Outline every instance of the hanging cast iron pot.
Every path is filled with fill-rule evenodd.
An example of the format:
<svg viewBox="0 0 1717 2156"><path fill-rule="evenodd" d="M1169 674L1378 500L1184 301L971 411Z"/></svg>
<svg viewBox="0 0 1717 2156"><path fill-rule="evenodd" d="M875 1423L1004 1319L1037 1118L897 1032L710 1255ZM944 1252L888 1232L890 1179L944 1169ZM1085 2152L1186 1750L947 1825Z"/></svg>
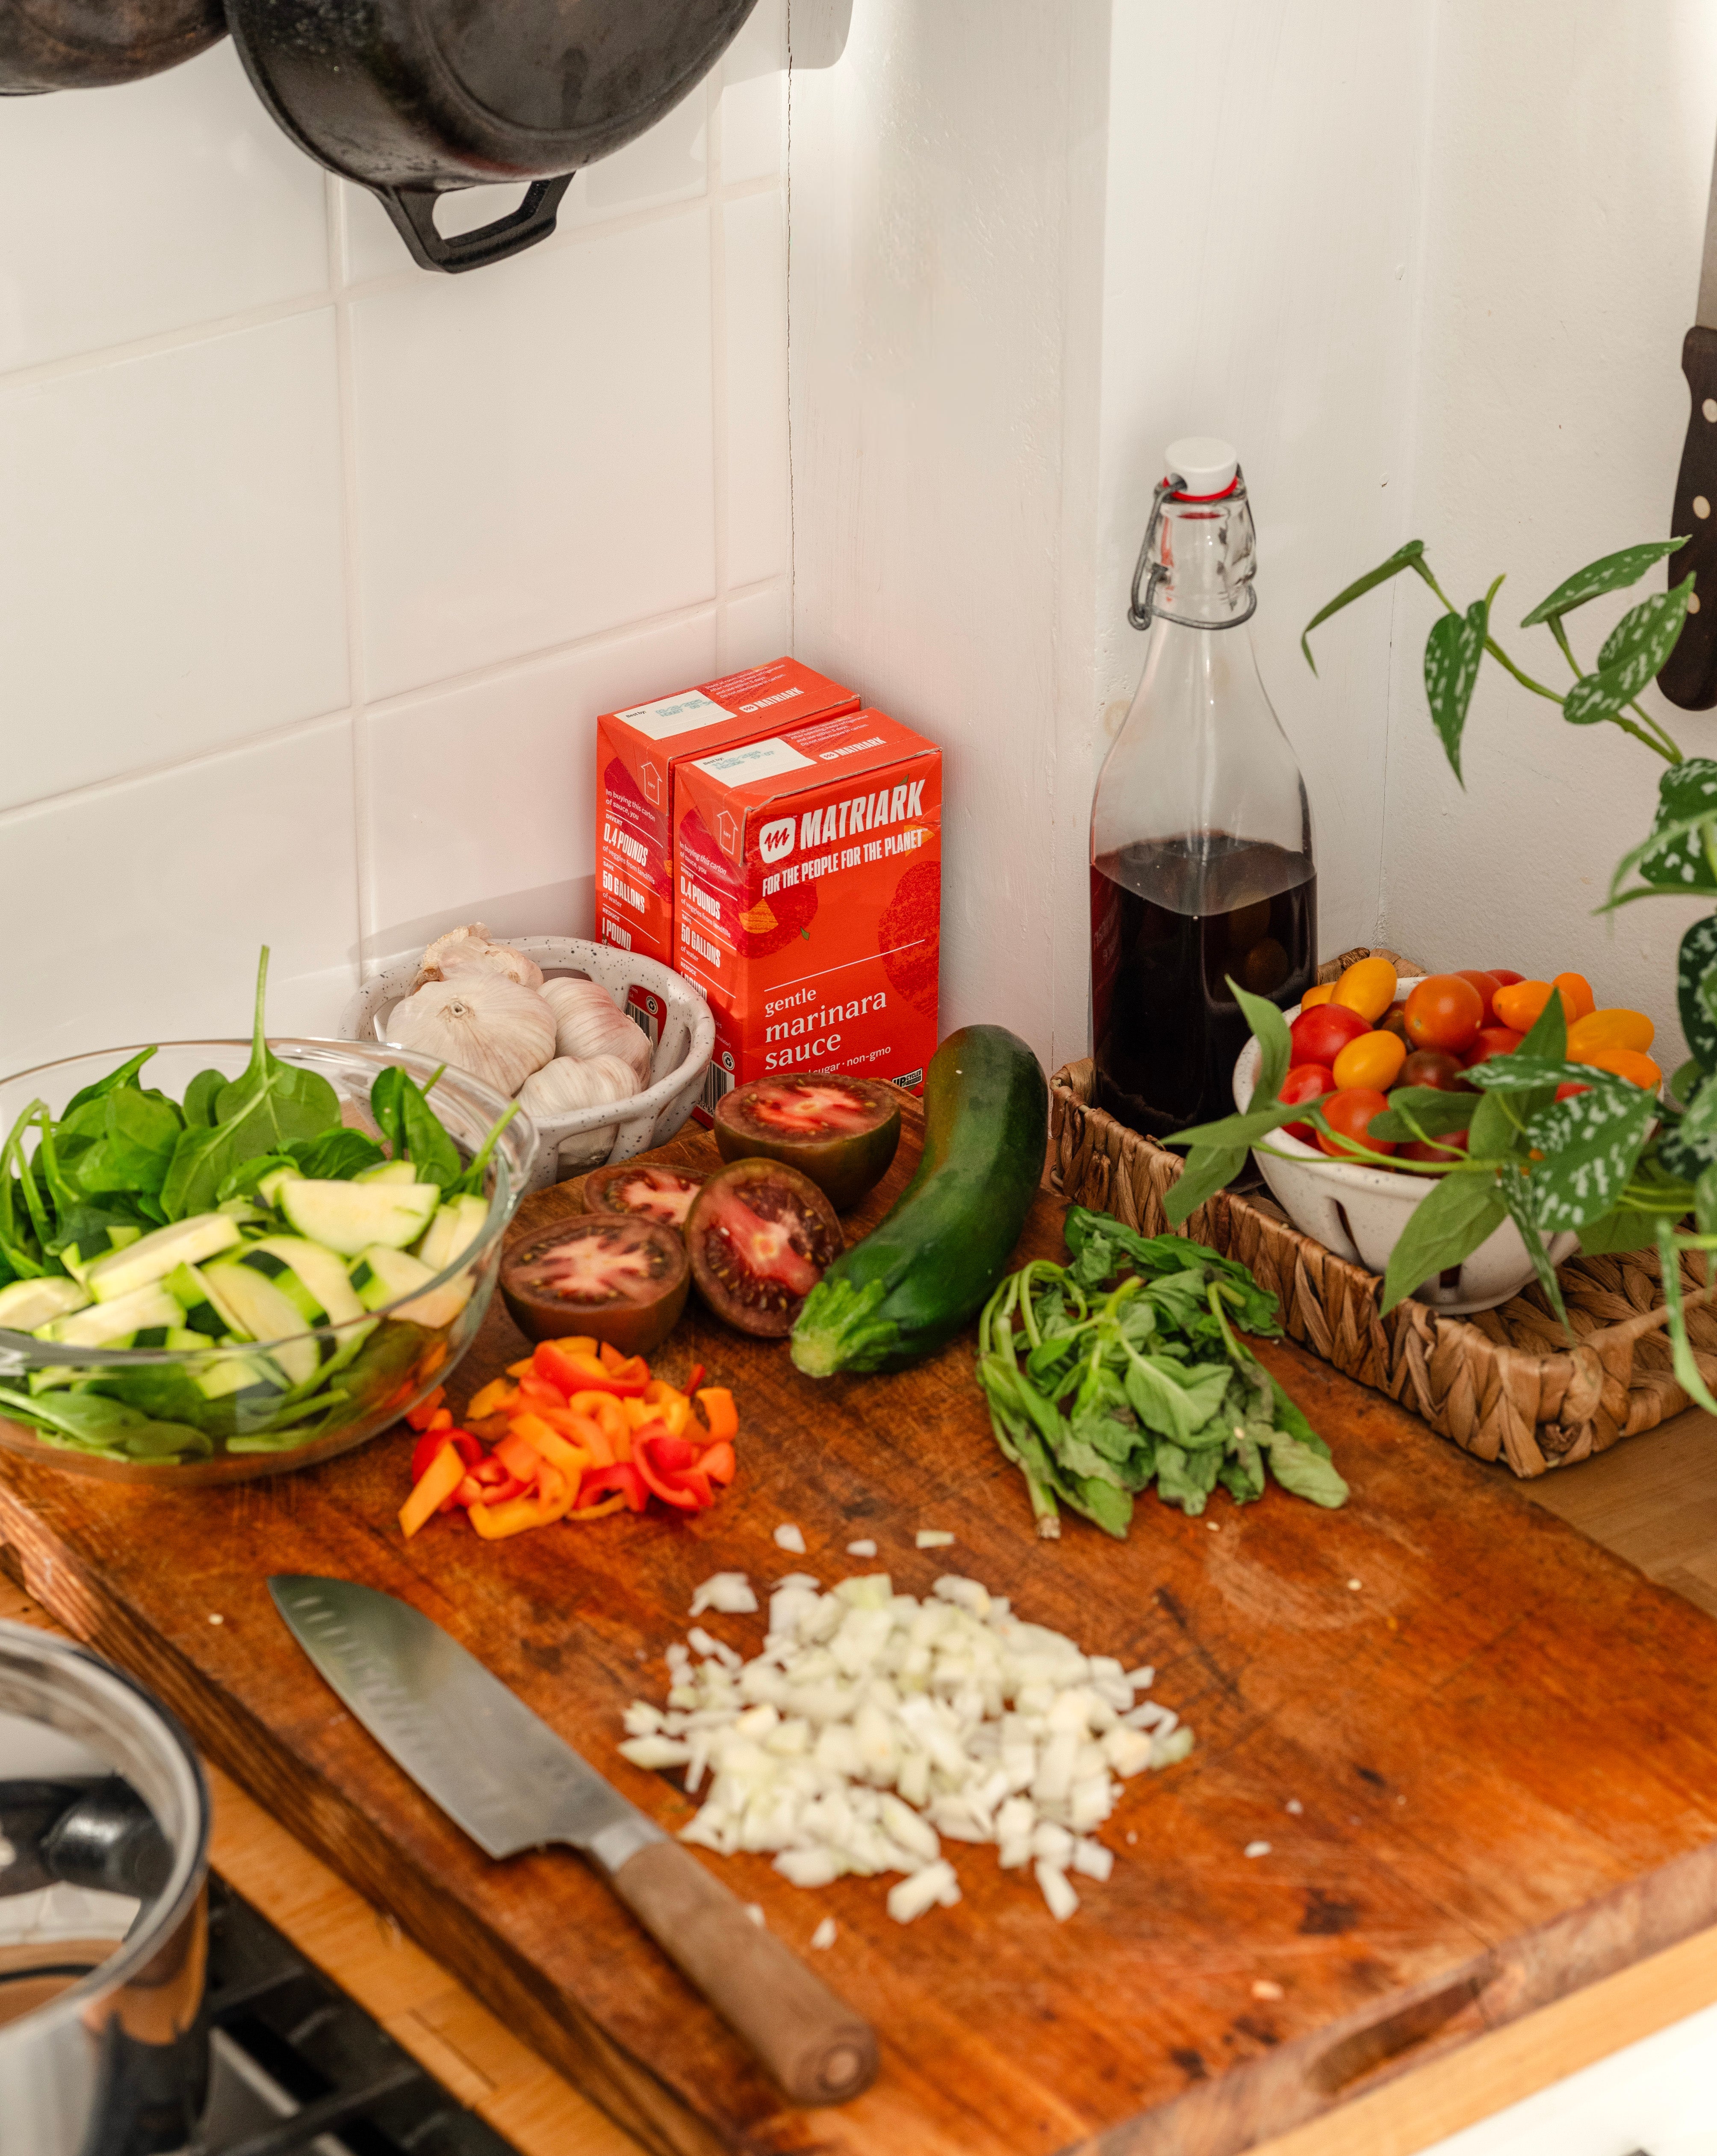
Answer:
<svg viewBox="0 0 1717 2156"><path fill-rule="evenodd" d="M162 71L204 50L227 33L221 0L0 0L0 95L31 95L64 89L95 88L126 83Z"/></svg>
<svg viewBox="0 0 1717 2156"><path fill-rule="evenodd" d="M226 0L229 25L251 80L275 120L301 147L330 169L369 187L384 205L415 260L425 269L459 272L502 259L548 236L573 172L638 136L703 79L743 23L756 0ZM511 214L457 238L439 233L434 211L440 194L475 185L528 181L525 201Z"/></svg>

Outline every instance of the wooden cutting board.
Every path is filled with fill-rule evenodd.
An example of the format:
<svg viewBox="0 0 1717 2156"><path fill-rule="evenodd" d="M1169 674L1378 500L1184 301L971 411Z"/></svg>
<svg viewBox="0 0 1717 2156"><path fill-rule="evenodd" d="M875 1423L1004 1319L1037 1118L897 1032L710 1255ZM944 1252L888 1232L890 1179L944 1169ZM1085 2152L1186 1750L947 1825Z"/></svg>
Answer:
<svg viewBox="0 0 1717 2156"><path fill-rule="evenodd" d="M1717 1624L1570 1530L1396 1408L1285 1345L1265 1357L1334 1446L1354 1500L1330 1515L1277 1491L1241 1513L1220 1496L1202 1521L1145 1500L1124 1545L1075 1520L1058 1543L1036 1540L1021 1482L994 1449L964 1339L920 1370L883 1379L804 1380L784 1357L691 1314L658 1359L670 1378L701 1359L741 1404L741 1479L716 1510L691 1521L623 1517L489 1545L445 1520L406 1545L396 1530L411 1441L403 1431L317 1470L223 1490L133 1488L0 1456L0 1535L19 1551L30 1590L66 1625L164 1696L206 1749L624 2124L656 2150L846 2156L1036 2156L1101 2143L1106 2156L1225 2156L1717 1920ZM264 1583L279 1569L349 1576L412 1599L471 1648L629 1795L671 1829L693 1809L672 1784L617 1758L621 1708L665 1691L664 1647L685 1634L691 1589L716 1569L845 1576L846 1542L868 1535L901 1588L922 1595L943 1570L965 1571L1090 1649L1157 1666L1156 1696L1192 1722L1199 1748L1185 1766L1134 1781L1104 1834L1118 1861L1065 1925L990 1851L949 1845L965 1898L902 1928L887 1917L882 1879L801 1893L758 1858L707 1861L796 1948L830 1914L839 1937L813 1964L877 2026L885 2066L874 2090L843 2110L793 2112L578 1860L559 1851L491 1865L408 1781L321 1685L274 1614ZM452 1387L455 1403L524 1349L498 1305ZM1059 1253L1061 1207L1040 1199L1020 1255ZM903 1181L919 1147L916 1112L890 1178L852 1227L868 1226ZM517 1233L577 1206L566 1185L527 1202ZM704 1618L710 1628L753 1652L763 1620ZM779 1552L772 1531L789 1520L804 1532L805 1558ZM953 1548L919 1553L916 1528L954 1528ZM698 1136L664 1149L681 1160L713 1158Z"/></svg>

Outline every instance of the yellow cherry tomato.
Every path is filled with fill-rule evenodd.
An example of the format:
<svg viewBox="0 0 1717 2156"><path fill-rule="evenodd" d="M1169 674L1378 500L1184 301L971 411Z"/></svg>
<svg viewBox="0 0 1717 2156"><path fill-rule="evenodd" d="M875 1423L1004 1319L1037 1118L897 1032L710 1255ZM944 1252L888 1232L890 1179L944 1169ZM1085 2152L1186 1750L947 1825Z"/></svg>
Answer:
<svg viewBox="0 0 1717 2156"><path fill-rule="evenodd" d="M1586 978L1576 973L1566 972L1555 975L1552 984L1561 995L1566 1019L1570 1025L1593 1013L1595 1007L1595 995Z"/></svg>
<svg viewBox="0 0 1717 2156"><path fill-rule="evenodd" d="M1303 1010L1315 1008L1331 1001L1335 993L1335 983L1320 983L1309 988L1302 999L1300 1007Z"/></svg>
<svg viewBox="0 0 1717 2156"><path fill-rule="evenodd" d="M1577 1059L1580 1062L1617 1075L1654 1094L1662 1087L1663 1074L1653 1059L1642 1052L1622 1047L1607 1047L1590 1051Z"/></svg>
<svg viewBox="0 0 1717 2156"><path fill-rule="evenodd" d="M1496 1024L1508 1027L1523 1035L1529 1031L1542 1014L1552 992L1551 984L1545 981L1524 980L1499 988L1492 999Z"/></svg>
<svg viewBox="0 0 1717 2156"><path fill-rule="evenodd" d="M1395 968L1387 958L1370 957L1354 962L1343 972L1334 988L1332 999L1335 1004L1354 1009L1373 1024L1388 1010L1396 993L1396 975Z"/></svg>
<svg viewBox="0 0 1717 2156"><path fill-rule="evenodd" d="M1642 1053L1650 1049L1654 1040L1654 1024L1646 1014L1623 1008L1613 1008L1593 1012L1572 1022L1568 1028L1568 1060L1581 1061L1588 1060L1588 1051L1611 1049L1623 1049Z"/></svg>
<svg viewBox="0 0 1717 2156"><path fill-rule="evenodd" d="M1407 1052L1406 1041L1390 1031L1376 1030L1362 1034L1348 1042L1337 1055L1332 1070L1338 1090L1356 1089L1385 1092L1399 1075Z"/></svg>

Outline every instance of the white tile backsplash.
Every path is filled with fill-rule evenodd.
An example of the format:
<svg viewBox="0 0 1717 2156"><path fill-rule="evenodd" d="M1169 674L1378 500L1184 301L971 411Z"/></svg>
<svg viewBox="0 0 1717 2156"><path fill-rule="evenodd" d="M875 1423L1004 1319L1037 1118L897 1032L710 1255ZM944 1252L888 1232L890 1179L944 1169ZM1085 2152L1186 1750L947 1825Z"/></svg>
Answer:
<svg viewBox="0 0 1717 2156"><path fill-rule="evenodd" d="M37 922L51 892L56 937L0 951L0 1069L124 1040L243 1029L258 944L275 947L270 1015L277 1029L333 1030L363 954L472 913L506 932L587 926L592 905L593 716L791 647L784 497L785 274L781 252L783 0L763 0L724 66L638 141L574 178L554 238L512 263L450 279L416 270L374 199L302 157L254 100L230 44L143 85L0 105L0 177L19 213L0 260L0 903L13 921ZM505 213L518 189L474 189L443 206L449 231Z"/></svg>
<svg viewBox="0 0 1717 2156"><path fill-rule="evenodd" d="M708 219L700 205L619 235L594 235L459 279L419 278L353 301L358 542L368 694L383 696L712 598L714 589Z"/></svg>
<svg viewBox="0 0 1717 2156"><path fill-rule="evenodd" d="M363 722L371 812L370 891L364 924L367 957L392 957L460 921L481 917L498 932L509 901L540 891L547 910L512 932L589 934L595 796L593 723L598 715L714 677L718 670L713 608L672 624L590 644L465 687L410 698L369 714ZM583 911L549 918L553 905L579 905Z"/></svg>
<svg viewBox="0 0 1717 2156"><path fill-rule="evenodd" d="M332 311L325 309L118 363L0 389L0 675L10 714L0 758L0 808L183 757L343 706L347 700L335 336Z"/></svg>
<svg viewBox="0 0 1717 2156"><path fill-rule="evenodd" d="M771 191L727 202L720 209L723 229L722 330L725 343L725 377L727 581L733 587L756 583L786 570L789 547L787 400L786 239L784 206L778 192Z"/></svg>
<svg viewBox="0 0 1717 2156"><path fill-rule="evenodd" d="M253 95L229 40L184 65L131 86L5 100L0 135L0 196L12 210L0 258L0 370L14 369L158 334L322 290L327 279L326 197L322 174L277 129Z"/></svg>
<svg viewBox="0 0 1717 2156"><path fill-rule="evenodd" d="M351 720L344 716L298 734L0 818L0 916L23 929L0 942L0 1068L11 1071L61 1056L156 1039L246 1034L259 947L271 947L269 1017L273 1031L330 1033L356 978Z"/></svg>

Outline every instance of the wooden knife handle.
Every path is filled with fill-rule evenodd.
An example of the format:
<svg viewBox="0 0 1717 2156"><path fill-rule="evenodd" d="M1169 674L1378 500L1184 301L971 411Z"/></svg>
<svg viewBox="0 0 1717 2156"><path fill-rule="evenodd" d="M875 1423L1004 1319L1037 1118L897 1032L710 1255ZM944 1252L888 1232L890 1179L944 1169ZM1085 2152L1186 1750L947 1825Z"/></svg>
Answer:
<svg viewBox="0 0 1717 2156"><path fill-rule="evenodd" d="M1670 558L1667 572L1672 586L1693 571L1696 579L1690 610L1677 644L1656 679L1663 694L1678 707L1700 711L1717 704L1717 330L1696 326L1686 334L1682 364L1691 396L1689 424L1674 496L1671 536L1686 536L1687 542Z"/></svg>
<svg viewBox="0 0 1717 2156"><path fill-rule="evenodd" d="M652 1842L626 1860L611 1876L612 1887L687 1978L750 2047L791 2099L803 2105L838 2104L861 2093L873 2081L878 2064L876 2037L868 2025L807 1969L787 1947L747 1916L743 1905L679 1843Z"/></svg>

